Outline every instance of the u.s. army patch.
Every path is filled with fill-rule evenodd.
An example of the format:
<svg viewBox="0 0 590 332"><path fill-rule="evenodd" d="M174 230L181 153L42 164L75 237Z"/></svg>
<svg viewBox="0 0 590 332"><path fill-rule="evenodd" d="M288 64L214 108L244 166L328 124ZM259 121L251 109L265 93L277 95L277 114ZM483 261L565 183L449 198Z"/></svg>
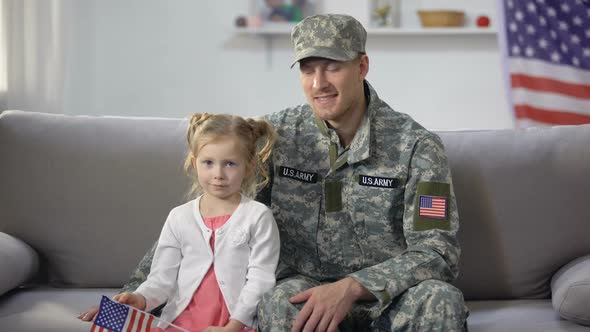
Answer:
<svg viewBox="0 0 590 332"><path fill-rule="evenodd" d="M293 168L282 166L278 166L277 172L281 177L285 177L304 182L309 183L316 183L318 179L318 174L309 172L301 171Z"/></svg>
<svg viewBox="0 0 590 332"><path fill-rule="evenodd" d="M420 231L434 229L450 230L450 224L448 211L449 207L450 186L448 183L430 182L422 182L418 184L417 188L414 212L414 231Z"/></svg>
<svg viewBox="0 0 590 332"><path fill-rule="evenodd" d="M383 188L396 188L399 184L399 180L395 178L390 178L373 176L363 175L358 175L358 184L364 186L376 187Z"/></svg>

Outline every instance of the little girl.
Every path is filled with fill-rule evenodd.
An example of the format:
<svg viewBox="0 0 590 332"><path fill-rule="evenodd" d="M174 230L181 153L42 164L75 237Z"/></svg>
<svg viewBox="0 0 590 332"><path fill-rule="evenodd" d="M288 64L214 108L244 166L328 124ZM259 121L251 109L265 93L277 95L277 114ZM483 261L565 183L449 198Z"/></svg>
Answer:
<svg viewBox="0 0 590 332"><path fill-rule="evenodd" d="M185 170L194 179L190 194L194 197L198 193L203 193L195 199L172 210L163 227L157 246L148 278L135 292L118 294L114 299L142 310L149 311L167 301L160 319L191 331L254 331L256 308L263 293L271 289L275 283L275 271L279 256L279 235L272 213L266 206L248 198L268 182L268 171L264 165L270 155L276 134L267 122L227 115L203 114L192 115L187 135L189 153L185 163ZM262 138L264 144L257 150L257 141Z"/></svg>

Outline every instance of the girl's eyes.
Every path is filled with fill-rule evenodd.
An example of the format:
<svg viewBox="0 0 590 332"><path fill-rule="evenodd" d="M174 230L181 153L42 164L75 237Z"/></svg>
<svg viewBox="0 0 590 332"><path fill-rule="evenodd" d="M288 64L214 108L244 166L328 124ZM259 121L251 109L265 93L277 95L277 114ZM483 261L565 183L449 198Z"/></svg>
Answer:
<svg viewBox="0 0 590 332"><path fill-rule="evenodd" d="M237 163L232 161L225 161L223 165L227 167L233 167L237 166ZM207 166L211 166L215 163L213 161L209 160L203 160L202 163L203 165Z"/></svg>

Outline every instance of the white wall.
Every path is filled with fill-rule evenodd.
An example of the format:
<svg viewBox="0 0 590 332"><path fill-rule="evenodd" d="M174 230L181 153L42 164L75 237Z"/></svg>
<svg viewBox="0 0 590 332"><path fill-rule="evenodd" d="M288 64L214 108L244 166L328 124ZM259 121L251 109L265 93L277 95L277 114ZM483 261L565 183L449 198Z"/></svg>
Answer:
<svg viewBox="0 0 590 332"><path fill-rule="evenodd" d="M247 116L264 114L304 102L304 97L299 86L297 69L288 69L293 55L287 35L275 38L269 66L263 37L236 35L233 30L234 18L240 14L248 14L250 7L249 1L135 0L85 0L71 2L72 23L68 41L64 113L72 114L91 114L181 117L193 112L230 112ZM507 108L502 79L500 56L495 35L449 36L391 36L369 35L367 50L370 57L370 70L368 79L378 92L394 109L411 115L429 129L479 128L512 128L512 117ZM355 0L325 0L322 5L325 10L365 15L362 19L366 24L367 2ZM483 11L494 10L494 0L477 0Z"/></svg>

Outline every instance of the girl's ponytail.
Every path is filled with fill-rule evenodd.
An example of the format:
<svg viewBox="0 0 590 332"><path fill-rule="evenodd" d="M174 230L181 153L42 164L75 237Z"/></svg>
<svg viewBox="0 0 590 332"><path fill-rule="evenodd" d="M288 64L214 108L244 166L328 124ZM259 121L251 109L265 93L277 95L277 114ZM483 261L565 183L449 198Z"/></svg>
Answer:
<svg viewBox="0 0 590 332"><path fill-rule="evenodd" d="M256 153L256 172L262 177L262 181L258 184L257 189L263 188L269 181L269 172L267 162L271 156L273 147L276 140L276 132L266 120L250 119L247 120L252 129L254 140L258 143L256 147L261 146Z"/></svg>

